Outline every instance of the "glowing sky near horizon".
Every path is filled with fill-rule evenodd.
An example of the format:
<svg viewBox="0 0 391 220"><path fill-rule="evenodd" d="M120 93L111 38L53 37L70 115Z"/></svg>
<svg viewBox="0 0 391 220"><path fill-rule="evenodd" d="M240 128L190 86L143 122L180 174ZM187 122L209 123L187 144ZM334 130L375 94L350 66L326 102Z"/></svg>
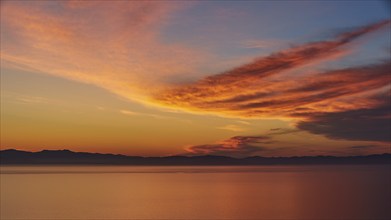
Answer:
<svg viewBox="0 0 391 220"><path fill-rule="evenodd" d="M23 150L64 149L83 151L120 153L132 155L171 155L178 154L193 155L210 154L242 157L255 155L270 156L315 155L319 154L338 155L355 155L391 152L390 91L391 86L390 53L391 44L390 13L384 1L304 1L187 2L167 1L1 1L1 149L14 148Z"/></svg>

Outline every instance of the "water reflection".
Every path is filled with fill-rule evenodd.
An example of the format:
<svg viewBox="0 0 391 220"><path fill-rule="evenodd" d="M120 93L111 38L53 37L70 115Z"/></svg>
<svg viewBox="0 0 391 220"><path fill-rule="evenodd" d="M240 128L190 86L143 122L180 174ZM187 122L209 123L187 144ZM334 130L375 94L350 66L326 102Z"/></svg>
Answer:
<svg viewBox="0 0 391 220"><path fill-rule="evenodd" d="M390 166L269 166L247 167L171 167L91 166L51 167L43 166L27 167L23 166L15 167L1 167L1 219L161 219L310 219L390 219L391 195L391 185Z"/></svg>

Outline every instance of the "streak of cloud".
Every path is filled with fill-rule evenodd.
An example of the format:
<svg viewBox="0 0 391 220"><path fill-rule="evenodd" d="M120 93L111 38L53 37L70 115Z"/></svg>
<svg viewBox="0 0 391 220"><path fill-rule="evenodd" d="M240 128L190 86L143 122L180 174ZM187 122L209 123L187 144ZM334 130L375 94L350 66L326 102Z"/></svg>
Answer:
<svg viewBox="0 0 391 220"><path fill-rule="evenodd" d="M274 128L269 130L271 131L267 134L270 136L281 135L290 134L300 132L302 131L298 129L286 128Z"/></svg>
<svg viewBox="0 0 391 220"><path fill-rule="evenodd" d="M219 142L214 144L198 145L190 146L186 148L187 154L185 155L193 155L191 156L200 155L214 155L225 156L240 157L244 157L252 155L263 150L261 146L256 145L263 144L267 144L271 143L270 137L264 136L235 136L233 137Z"/></svg>
<svg viewBox="0 0 391 220"><path fill-rule="evenodd" d="M155 114L139 112L137 112L126 110L119 110L120 113L124 115L131 116L138 116L151 117L157 119L177 119L173 117L159 115Z"/></svg>
<svg viewBox="0 0 391 220"><path fill-rule="evenodd" d="M242 132L246 130L244 127L236 125L230 124L228 125L223 126L219 127L216 127L219 129L231 131L238 132Z"/></svg>
<svg viewBox="0 0 391 220"><path fill-rule="evenodd" d="M303 76L289 80L278 78L281 74L321 60L327 60L346 52L346 46L357 38L380 29L391 23L387 20L359 28L353 31L340 34L334 40L310 43L260 58L250 63L220 74L210 76L193 83L169 87L165 90L159 92L155 97L162 104L192 111L202 111L217 112L221 114L249 117L280 116L287 115L291 112L296 112L294 108L317 108L316 104L324 101L380 88L388 84L390 77L388 73L390 62L366 66L348 68L320 73L310 76ZM301 81L304 85L298 85L297 81Z"/></svg>
<svg viewBox="0 0 391 220"><path fill-rule="evenodd" d="M174 86L167 83L166 79L194 71L196 63L206 55L182 45L162 44L158 38L159 30L172 12L181 8L182 4L170 4L164 1L140 2L117 1L113 2L92 1L26 2L8 1L3 3L1 9L2 41L1 54L2 64L9 68L21 68L71 79L98 86L121 96L147 104L191 111L206 112L243 117L290 117L289 112L297 113L299 108L313 110L325 101L357 93L357 89L352 88L349 92L334 88L326 88L328 84L336 84L339 76L331 76L327 79L327 74L319 74L313 77L294 79L290 81L279 79L281 74L315 62L331 60L347 52L346 46L358 38L382 28L391 22L388 20L365 26L339 35L328 41L313 42L282 51L257 59L250 63L219 74L210 76L191 84ZM366 91L383 87L388 78L379 72L379 80L374 79L369 83L364 82L368 77L361 73L358 81L347 77L346 83L339 83L340 89L349 83L368 88ZM293 80L312 81L299 88ZM311 88L320 86L317 90L311 92Z"/></svg>
<svg viewBox="0 0 391 220"><path fill-rule="evenodd" d="M162 1L10 1L6 1L1 4L1 59L3 68L16 68L48 74L98 86L131 100L137 100L141 102L148 102L149 92L160 85L163 78L190 72L200 56L197 51L178 44L162 44L158 38L159 29L164 25L171 13L182 7L182 3L172 4Z"/></svg>

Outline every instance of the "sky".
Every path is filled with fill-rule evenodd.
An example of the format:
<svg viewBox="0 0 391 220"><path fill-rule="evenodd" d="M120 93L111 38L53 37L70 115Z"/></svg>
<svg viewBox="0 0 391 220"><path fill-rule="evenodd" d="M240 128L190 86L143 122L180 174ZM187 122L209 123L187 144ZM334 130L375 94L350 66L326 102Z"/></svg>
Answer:
<svg viewBox="0 0 391 220"><path fill-rule="evenodd" d="M29 1L1 1L1 149L11 148L31 151L67 149L75 151L150 156L184 155L193 156L210 154L237 157L259 156L356 155L391 153L391 60L391 32L389 4L385 1L154 1Z"/></svg>

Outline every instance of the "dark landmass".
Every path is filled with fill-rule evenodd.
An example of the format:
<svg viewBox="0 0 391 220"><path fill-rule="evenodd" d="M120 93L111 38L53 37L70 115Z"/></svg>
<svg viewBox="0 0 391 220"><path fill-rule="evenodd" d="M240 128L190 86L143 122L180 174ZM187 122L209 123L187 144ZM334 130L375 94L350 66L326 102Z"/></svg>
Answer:
<svg viewBox="0 0 391 220"><path fill-rule="evenodd" d="M107 154L80 152L75 152L68 150L45 150L38 152L21 151L13 149L9 149L0 151L0 165L46 165L50 164L71 165L159 165L292 165L315 164L391 164L391 154L382 154L362 156L350 156L346 157L326 156L311 156L289 157L264 157L256 156L244 158L234 158L222 156L204 155L206 156L178 156L156 157L149 157L129 156L117 154Z"/></svg>

